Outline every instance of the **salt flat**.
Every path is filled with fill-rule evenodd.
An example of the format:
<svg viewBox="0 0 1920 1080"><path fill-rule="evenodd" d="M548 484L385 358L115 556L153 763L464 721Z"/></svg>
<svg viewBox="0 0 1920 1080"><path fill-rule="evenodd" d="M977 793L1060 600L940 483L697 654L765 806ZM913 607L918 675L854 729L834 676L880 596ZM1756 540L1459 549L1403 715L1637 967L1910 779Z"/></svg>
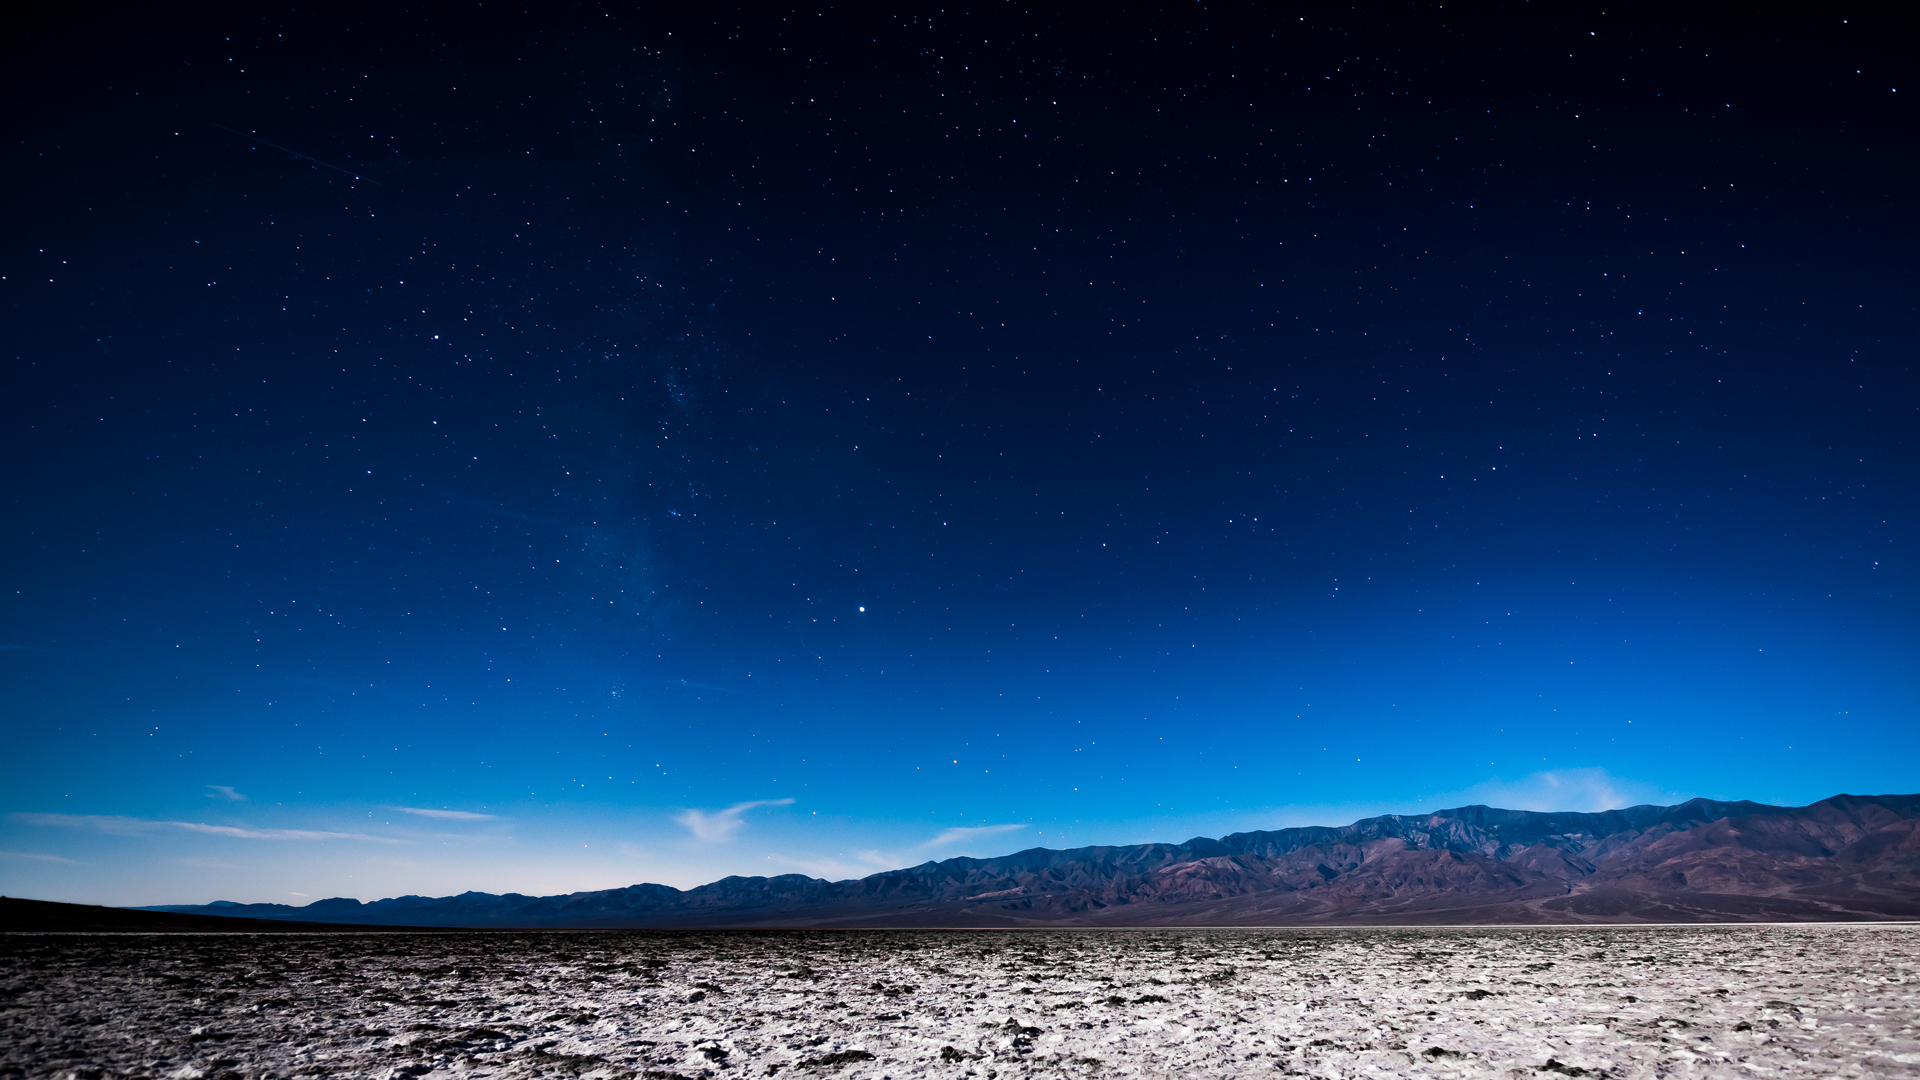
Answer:
<svg viewBox="0 0 1920 1080"><path fill-rule="evenodd" d="M1550 1076L1920 1076L1920 925L1713 926L1709 927L533 933L330 935L11 935L0 941L0 1075L28 1077L670 1077L833 1076L837 1077Z"/></svg>

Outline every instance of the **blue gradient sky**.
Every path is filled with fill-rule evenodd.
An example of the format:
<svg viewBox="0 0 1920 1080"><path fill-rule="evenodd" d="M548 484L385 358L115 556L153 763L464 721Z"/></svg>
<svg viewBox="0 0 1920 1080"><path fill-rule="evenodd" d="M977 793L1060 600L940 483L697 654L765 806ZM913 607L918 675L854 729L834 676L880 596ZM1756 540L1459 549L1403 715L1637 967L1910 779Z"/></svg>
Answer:
<svg viewBox="0 0 1920 1080"><path fill-rule="evenodd" d="M183 26L31 24L16 63L10 203L38 208L3 241L8 350L0 708L6 729L0 892L52 899L144 903L579 889L797 871L839 878L956 854L1207 835L1465 803L1578 810L1706 796L1801 804L1838 792L1915 791L1914 392L1910 117L1870 21L1799 28L1788 51L1762 26L1703 31L1578 11L1469 23L1247 12L1127 15L1094 29L1015 9L935 24L905 16L674 21L585 6L536 15L209 16ZM210 126L211 120L311 155L333 169Z"/></svg>

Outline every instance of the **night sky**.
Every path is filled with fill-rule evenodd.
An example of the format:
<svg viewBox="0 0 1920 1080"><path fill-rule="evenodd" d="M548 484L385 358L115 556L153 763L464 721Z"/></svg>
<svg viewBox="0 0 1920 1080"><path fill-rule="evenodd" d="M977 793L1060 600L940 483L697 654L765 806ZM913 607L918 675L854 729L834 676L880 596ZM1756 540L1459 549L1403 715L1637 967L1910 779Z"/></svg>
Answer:
<svg viewBox="0 0 1920 1080"><path fill-rule="evenodd" d="M730 873L847 877L959 854L1185 838L1468 804L1584 810L1702 796L1800 804L1839 792L1920 791L1916 597L1915 140L1900 32L1867 8L1778 6L1743 21L1560 4L1108 7L1099 19L996 2L942 11L561 5L317 6L188 15L121 8L9 17L3 296L0 892L72 901L156 903L697 884Z"/></svg>

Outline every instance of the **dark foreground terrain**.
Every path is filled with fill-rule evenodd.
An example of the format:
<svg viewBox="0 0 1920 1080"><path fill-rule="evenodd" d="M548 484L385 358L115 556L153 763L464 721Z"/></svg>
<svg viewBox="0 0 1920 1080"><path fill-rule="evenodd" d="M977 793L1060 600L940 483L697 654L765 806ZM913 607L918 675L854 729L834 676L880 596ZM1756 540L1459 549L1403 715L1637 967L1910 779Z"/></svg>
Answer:
<svg viewBox="0 0 1920 1080"><path fill-rule="evenodd" d="M430 1078L913 1077L1433 1076L1437 1077L1920 1076L1920 926L1859 925L1427 929L548 932L431 934L11 935L0 938L0 1076L204 1080L313 1077Z"/></svg>
<svg viewBox="0 0 1920 1080"><path fill-rule="evenodd" d="M993 859L958 858L836 883L802 876L731 877L686 891L655 884L554 896L472 893L448 897L406 896L367 903L339 897L303 906L222 903L152 909L179 913L374 925L501 927L880 926L1161 926L1804 921L1920 919L1920 795L1840 796L1800 808L1704 800L1595 813L1540 813L1471 806L1420 816L1382 816L1343 826L1260 831L1170 844L1029 850Z"/></svg>

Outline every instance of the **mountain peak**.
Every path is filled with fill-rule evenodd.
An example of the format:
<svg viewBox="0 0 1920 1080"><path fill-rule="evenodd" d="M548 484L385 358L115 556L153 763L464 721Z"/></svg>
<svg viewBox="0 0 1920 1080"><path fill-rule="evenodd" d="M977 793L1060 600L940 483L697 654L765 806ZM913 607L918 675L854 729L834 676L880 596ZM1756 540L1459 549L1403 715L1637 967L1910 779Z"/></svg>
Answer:
<svg viewBox="0 0 1920 1080"><path fill-rule="evenodd" d="M1420 815L1381 815L1337 827L1313 826L1194 837L1183 843L1029 849L987 859L961 856L838 882L800 875L732 876L686 891L656 884L542 897L474 892L441 898L405 896L364 903L348 898L322 899L304 907L226 902L148 910L368 924L477 927L1182 925L1829 920L1920 917L1920 795L1835 796L1802 808L1696 799L1671 806L1644 805L1599 812L1538 812L1471 805Z"/></svg>

